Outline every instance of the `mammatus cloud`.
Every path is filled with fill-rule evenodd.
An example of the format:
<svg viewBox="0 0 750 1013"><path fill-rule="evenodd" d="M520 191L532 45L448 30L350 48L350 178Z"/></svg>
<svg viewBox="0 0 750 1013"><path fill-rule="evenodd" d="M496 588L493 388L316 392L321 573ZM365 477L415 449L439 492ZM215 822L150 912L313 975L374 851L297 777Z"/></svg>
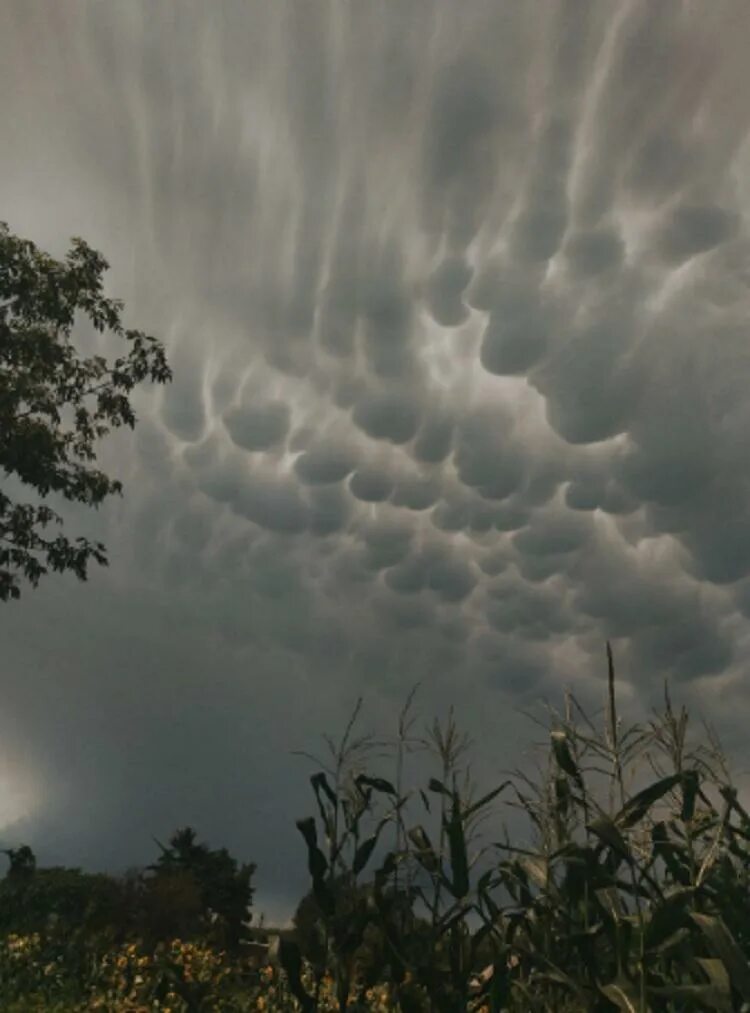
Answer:
<svg viewBox="0 0 750 1013"><path fill-rule="evenodd" d="M9 798L8 814L55 859L109 865L148 857L149 835L188 821L258 862L261 903L284 909L306 881L292 821L305 810L304 777L286 754L340 725L360 691L378 719L387 723L416 679L430 715L454 700L493 763L518 735L513 705L559 694L566 682L598 706L604 638L611 638L631 706L645 708L667 675L736 742L750 632L750 476L746 446L750 409L747 61L743 45L750 9L732 0L699 11L673 0L525 5L476 0L470 14L450 0L383 7L336 2L187 4L96 5L66 0L9 6L0 16L0 122L5 140L3 202L11 227L57 253L75 233L103 250L113 265L109 281L135 323L165 338L176 375L171 388L139 396L140 427L103 447L103 462L124 479L127 497L91 518L72 514L71 522L109 543L113 565L82 588L58 580L3 615Z"/></svg>

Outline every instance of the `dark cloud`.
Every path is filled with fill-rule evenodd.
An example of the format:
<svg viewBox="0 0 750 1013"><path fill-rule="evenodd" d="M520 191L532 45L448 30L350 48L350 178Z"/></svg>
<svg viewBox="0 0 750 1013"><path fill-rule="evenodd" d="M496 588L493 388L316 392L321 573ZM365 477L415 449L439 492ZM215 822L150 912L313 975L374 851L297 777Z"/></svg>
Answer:
<svg viewBox="0 0 750 1013"><path fill-rule="evenodd" d="M419 422L419 411L413 400L408 394L385 391L381 393L365 395L354 408L353 421L368 435L374 439L388 440L395 444L404 444L413 438L417 430Z"/></svg>
<svg viewBox="0 0 750 1013"><path fill-rule="evenodd" d="M235 513L270 531L292 534L301 532L307 527L309 520L309 512L296 484L288 479L276 478L257 471L244 477L238 484L235 492L230 498L230 504Z"/></svg>
<svg viewBox="0 0 750 1013"><path fill-rule="evenodd" d="M223 421L234 443L241 448L252 451L261 451L266 450L279 443L286 437L290 422L290 414L288 406L282 402L274 401L264 404L248 405L231 409L225 413Z"/></svg>
<svg viewBox="0 0 750 1013"><path fill-rule="evenodd" d="M534 556L542 556L566 553L579 549L590 536L591 528L588 520L574 514L551 511L546 514L535 514L528 526L513 536L513 544L516 550L522 554Z"/></svg>
<svg viewBox="0 0 750 1013"><path fill-rule="evenodd" d="M480 355L481 363L488 372L499 375L524 374L539 361L546 349L549 338L548 332L551 325L539 293L528 289L508 285L498 288L483 338Z"/></svg>
<svg viewBox="0 0 750 1013"><path fill-rule="evenodd" d="M380 521L369 525L364 529L362 538L366 551L366 564L369 569L380 570L395 566L407 556L412 538L412 533L409 527L399 522Z"/></svg>
<svg viewBox="0 0 750 1013"><path fill-rule="evenodd" d="M468 310L462 299L462 294L471 280L472 272L471 268L463 258L453 257L445 260L439 265L428 280L427 291L428 306L435 321L445 327L456 327L468 318Z"/></svg>
<svg viewBox="0 0 750 1013"><path fill-rule="evenodd" d="M350 447L343 445L338 445L334 442L328 443L324 442L301 454L295 461L295 470L301 481L311 485L327 484L341 482L350 474L356 465L356 456Z"/></svg>
<svg viewBox="0 0 750 1013"><path fill-rule="evenodd" d="M203 366L196 353L180 347L174 355L173 371L176 379L163 391L162 420L169 431L181 440L194 443L199 441L203 435L206 423L206 414L203 395Z"/></svg>
<svg viewBox="0 0 750 1013"><path fill-rule="evenodd" d="M637 394L637 379L627 355L633 337L628 318L608 311L600 318L578 328L530 374L530 381L546 399L547 417L552 428L567 441L574 444L596 443L627 431Z"/></svg>
<svg viewBox="0 0 750 1013"><path fill-rule="evenodd" d="M415 511L422 511L434 505L440 494L440 481L429 476L409 475L397 480L391 499L395 506L403 506Z"/></svg>
<svg viewBox="0 0 750 1013"><path fill-rule="evenodd" d="M430 413L424 421L414 444L414 455L417 460L427 463L441 463L451 452L454 430L454 421L450 412L439 409Z"/></svg>
<svg viewBox="0 0 750 1013"><path fill-rule="evenodd" d="M622 239L613 228L602 228L581 232L570 237L565 246L565 255L571 270L582 276L598 275L619 267L623 260L625 250Z"/></svg>
<svg viewBox="0 0 750 1013"><path fill-rule="evenodd" d="M310 498L310 527L312 532L319 535L332 535L345 529L351 515L350 500L340 488L329 488L313 489Z"/></svg>
<svg viewBox="0 0 750 1013"><path fill-rule="evenodd" d="M476 585L477 580L470 566L462 559L454 557L452 558L438 559L430 566L428 574L428 585L430 589L438 593L445 601L454 602L461 601L469 595Z"/></svg>
<svg viewBox="0 0 750 1013"><path fill-rule="evenodd" d="M102 442L102 466L123 479L126 496L90 516L69 505L63 509L75 532L103 539L112 563L81 588L57 577L0 618L6 669L3 733L19 795L7 816L23 815L23 832L50 860L109 866L153 859L149 841L186 822L259 864L259 902L287 913L307 884L292 821L307 811L306 772L290 764L288 750L315 747L318 731L334 731L361 692L388 733L409 679L423 680L425 713L457 701L495 766L516 729L513 704L558 694L568 678L598 707L605 636L614 642L620 677L639 707L666 674L722 712L738 743L750 616L748 276L747 11L718 3L699 12L677 2L549 0L531 7L475 0L471 14L447 0L387 5L228 3L211 12L188 0L176 20L170 2L95 5L60 0L52 14L30 3L0 12L0 124L4 141L2 194L15 230L62 254L70 235L83 235L113 263L107 289L125 302L129 322L165 338L176 377L171 387L136 394L138 426ZM86 331L80 341L90 353L105 353L99 335ZM706 687L731 687L732 712Z"/></svg>
<svg viewBox="0 0 750 1013"><path fill-rule="evenodd" d="M481 496L494 500L503 500L517 489L523 477L524 465L523 458L512 438L513 422L507 412L490 409L483 409L466 416L459 425L454 459L459 479L466 485L478 491Z"/></svg>
<svg viewBox="0 0 750 1013"><path fill-rule="evenodd" d="M369 466L356 470L349 483L349 489L356 498L365 502L381 502L389 498L394 488L394 481L384 468L375 466Z"/></svg>
<svg viewBox="0 0 750 1013"><path fill-rule="evenodd" d="M670 262L679 263L711 249L730 238L737 231L737 215L717 206L684 205L671 212L656 239L656 245L660 254Z"/></svg>

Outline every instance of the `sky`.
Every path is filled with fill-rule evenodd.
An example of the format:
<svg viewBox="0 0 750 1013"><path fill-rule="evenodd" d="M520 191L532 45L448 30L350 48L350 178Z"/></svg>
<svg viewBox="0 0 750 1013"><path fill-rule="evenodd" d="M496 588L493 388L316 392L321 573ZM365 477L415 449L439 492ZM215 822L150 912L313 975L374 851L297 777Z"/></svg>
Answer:
<svg viewBox="0 0 750 1013"><path fill-rule="evenodd" d="M257 909L285 918L307 886L304 846L293 820L314 812L309 763L292 752L317 750L322 733L338 734L361 695L365 727L385 735L415 682L420 720L456 712L488 781L523 757L535 732L520 712L560 700L567 686L590 709L601 706L606 682L605 640L612 642L624 712L638 718L659 703L666 677L675 699L714 723L739 772L746 766L750 643L750 284L749 7L743 0L599 0L345 2L341 0L127 0L8 0L0 6L0 219L56 256L80 235L108 258L107 292L125 300L127 322L163 339L175 374L172 385L136 393L137 427L102 443L100 462L126 489L96 513L67 510L68 533L102 538L111 560L84 584L56 575L0 612L0 843L29 842L43 862L116 870L155 859L154 840L190 822L202 838L256 864ZM115 350L80 328L81 351Z"/></svg>

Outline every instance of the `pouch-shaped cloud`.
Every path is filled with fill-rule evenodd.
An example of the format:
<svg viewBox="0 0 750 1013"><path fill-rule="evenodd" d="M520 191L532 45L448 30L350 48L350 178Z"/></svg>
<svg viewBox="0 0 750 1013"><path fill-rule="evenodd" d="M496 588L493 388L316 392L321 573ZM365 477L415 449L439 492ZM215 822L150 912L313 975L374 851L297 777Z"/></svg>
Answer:
<svg viewBox="0 0 750 1013"><path fill-rule="evenodd" d="M407 556L413 535L411 528L402 522L382 520L366 526L362 533L362 539L366 548L366 565L369 569L380 570L395 566Z"/></svg>
<svg viewBox="0 0 750 1013"><path fill-rule="evenodd" d="M471 268L463 258L454 257L443 260L427 282L427 300L429 309L435 321L445 327L456 327L468 318L469 312L462 300L462 295L471 280L472 272Z"/></svg>
<svg viewBox="0 0 750 1013"><path fill-rule="evenodd" d="M421 511L433 506L440 495L441 489L439 478L412 474L397 478L391 501L396 506L403 506L414 511Z"/></svg>
<svg viewBox="0 0 750 1013"><path fill-rule="evenodd" d="M466 561L458 557L438 559L429 567L427 579L428 587L439 594L445 601L452 602L461 601L469 595L476 585L477 579L470 564Z"/></svg>
<svg viewBox="0 0 750 1013"><path fill-rule="evenodd" d="M519 487L524 475L524 458L512 438L513 424L509 412L486 408L467 414L461 421L458 428L456 446L453 458L460 481L479 492L481 496L493 500L503 500Z"/></svg>
<svg viewBox="0 0 750 1013"><path fill-rule="evenodd" d="M359 467L353 474L349 483L349 489L353 496L366 503L373 503L385 501L390 497L394 487L394 480L384 467L375 465Z"/></svg>
<svg viewBox="0 0 750 1013"><path fill-rule="evenodd" d="M601 228L573 234L565 243L565 255L568 268L577 275L583 277L598 275L617 268L622 264L625 250L623 240L613 228Z"/></svg>
<svg viewBox="0 0 750 1013"><path fill-rule="evenodd" d="M262 451L267 450L283 441L289 429L290 421L290 413L288 405L280 401L270 401L265 403L247 404L229 409L224 415L223 421L232 439L237 446L249 451Z"/></svg>
<svg viewBox="0 0 750 1013"><path fill-rule="evenodd" d="M236 494L230 502L232 509L239 515L268 530L288 534L296 534L306 529L309 523L309 508L301 496L298 485L291 478L279 478L260 469L254 469L239 482Z"/></svg>
<svg viewBox="0 0 750 1013"><path fill-rule="evenodd" d="M351 516L351 500L340 486L314 487L309 493L310 513L310 529L315 534L323 536L333 535L344 530Z"/></svg>
<svg viewBox="0 0 750 1013"><path fill-rule="evenodd" d="M736 233L738 224L737 215L722 208L710 205L688 205L679 206L670 212L656 239L657 250L668 262L679 263L715 247L729 239Z"/></svg>
<svg viewBox="0 0 750 1013"><path fill-rule="evenodd" d="M444 408L428 410L413 446L413 452L416 459L421 462L437 464L445 460L451 452L453 440L455 422L452 413Z"/></svg>
<svg viewBox="0 0 750 1013"><path fill-rule="evenodd" d="M538 293L508 293L504 298L500 298L493 308L483 337L480 355L481 363L488 372L499 375L509 375L524 374L540 360L547 346L550 323L546 318L545 310Z"/></svg>
<svg viewBox="0 0 750 1013"><path fill-rule="evenodd" d="M294 469L301 481L310 485L322 485L341 482L352 472L356 465L356 455L350 446L333 441L319 443L303 453L295 460Z"/></svg>
<svg viewBox="0 0 750 1013"><path fill-rule="evenodd" d="M525 555L541 556L567 553L579 549L591 534L591 526L588 519L561 509L553 507L542 513L536 513L527 527L513 536L512 541L516 550Z"/></svg>
<svg viewBox="0 0 750 1013"><path fill-rule="evenodd" d="M613 437L626 431L634 410L638 391L638 378L627 355L634 337L635 323L620 314L608 313L602 317L559 338L555 350L529 375L529 381L546 399L547 418L553 429L568 442L576 444L596 443Z"/></svg>
<svg viewBox="0 0 750 1013"><path fill-rule="evenodd" d="M568 631L571 619L565 615L559 591L528 586L524 584L514 586L511 582L502 581L488 587L487 617L491 626L502 633L515 634L526 640L541 641Z"/></svg>
<svg viewBox="0 0 750 1013"><path fill-rule="evenodd" d="M420 413L418 406L414 401L414 395L406 392L386 391L368 394L361 398L355 406L352 420L368 435L377 440L387 440L395 444L405 444L413 438L419 425Z"/></svg>

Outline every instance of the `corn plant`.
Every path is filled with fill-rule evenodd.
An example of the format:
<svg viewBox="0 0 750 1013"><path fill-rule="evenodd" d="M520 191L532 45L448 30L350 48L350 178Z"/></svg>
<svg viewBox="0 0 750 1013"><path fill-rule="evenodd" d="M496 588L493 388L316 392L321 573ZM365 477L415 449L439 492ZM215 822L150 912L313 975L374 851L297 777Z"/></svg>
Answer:
<svg viewBox="0 0 750 1013"><path fill-rule="evenodd" d="M353 738L351 721L330 769L311 778L327 843L325 855L319 846L314 818L297 823L307 843L309 868L326 935L320 961L336 976L340 1011L353 995L357 951L373 925L384 940L393 1005L406 1013L451 1013L483 1007L493 1011L676 1013L686 1010L750 1010L750 883L750 815L741 804L715 734L706 726L702 740L692 743L686 708L676 712L665 684L664 707L647 722L624 727L618 714L612 650L607 644L607 684L601 725L589 718L572 693L566 693L562 714L550 708L538 777L516 767L499 786L477 800L466 756L471 742L458 731L452 712L444 725L436 721L421 740L414 736L402 711L396 745L396 784L363 772L371 740ZM496 800L525 814L533 840L522 847L511 842L505 829L492 846L494 859L487 868L487 847L479 847L476 830ZM439 767L424 789L405 791L405 756L416 745L429 749ZM357 882L381 842L381 831L392 821L395 840L368 883ZM289 950L282 960L293 986L299 980L300 956ZM344 884L357 884L356 903L343 905ZM316 1009L316 996L296 992L304 1010ZM422 819L410 815L421 801ZM375 798L387 804L376 813Z"/></svg>

